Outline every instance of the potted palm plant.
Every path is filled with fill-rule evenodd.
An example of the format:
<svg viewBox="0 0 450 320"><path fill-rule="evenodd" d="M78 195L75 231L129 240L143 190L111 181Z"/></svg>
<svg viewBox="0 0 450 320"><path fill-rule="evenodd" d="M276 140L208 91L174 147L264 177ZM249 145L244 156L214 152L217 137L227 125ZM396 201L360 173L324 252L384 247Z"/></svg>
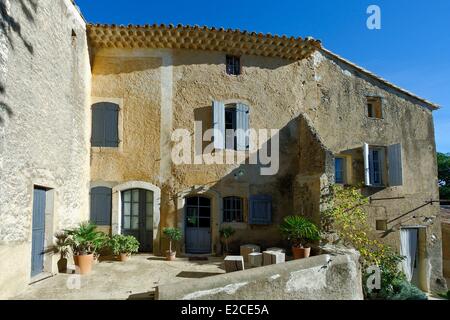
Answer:
<svg viewBox="0 0 450 320"><path fill-rule="evenodd" d="M59 254L60 257L57 263L58 271L60 273L66 273L67 271L67 267L68 261L67 259L69 251L69 236L64 232L59 232L55 234L55 240L54 245L51 246L48 251L49 252L53 254Z"/></svg>
<svg viewBox="0 0 450 320"><path fill-rule="evenodd" d="M311 248L306 246L309 242L314 241L320 240L320 232L318 227L312 222L306 218L302 216L293 215L295 216L287 216L283 221L280 226L280 230L283 235L292 243L292 252L295 259L308 258L310 255Z"/></svg>
<svg viewBox="0 0 450 320"><path fill-rule="evenodd" d="M169 239L169 250L166 251L166 259L167 261L171 261L175 260L176 256L176 250L172 252L172 242L181 240L182 237L181 232L178 228L168 227L163 229L163 232L165 236Z"/></svg>
<svg viewBox="0 0 450 320"><path fill-rule="evenodd" d="M72 250L73 255L75 264L79 269L80 274L87 274L91 272L93 263L96 246L96 242L101 235L100 231L96 231L96 225L88 222L83 222L77 227L72 229L64 230L64 231L68 236L68 243Z"/></svg>
<svg viewBox="0 0 450 320"><path fill-rule="evenodd" d="M123 262L127 261L130 257L132 253L138 252L140 244L138 240L133 236L120 235L118 234L113 236L112 236L109 242L110 247L114 255L118 257L119 261Z"/></svg>
<svg viewBox="0 0 450 320"><path fill-rule="evenodd" d="M225 228L221 228L219 231L221 238L223 238L225 243L225 254L228 254L229 251L228 246L228 242L229 238L234 235L235 231L232 227L223 227Z"/></svg>

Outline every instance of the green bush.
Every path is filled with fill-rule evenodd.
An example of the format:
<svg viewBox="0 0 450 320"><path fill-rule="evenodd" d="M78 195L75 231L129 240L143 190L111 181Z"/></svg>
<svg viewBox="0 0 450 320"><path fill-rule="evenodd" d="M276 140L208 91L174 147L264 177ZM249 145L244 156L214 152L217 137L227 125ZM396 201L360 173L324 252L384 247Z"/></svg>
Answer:
<svg viewBox="0 0 450 320"><path fill-rule="evenodd" d="M109 245L114 255L125 254L130 254L138 252L139 248L139 243L137 239L133 236L117 235L113 235L109 241Z"/></svg>
<svg viewBox="0 0 450 320"><path fill-rule="evenodd" d="M404 258L389 246L384 244L374 237L367 221L367 213L364 207L369 201L361 192L360 187L350 187L346 188L339 186L334 186L330 188L330 193L325 199L325 203L328 207L322 217L322 229L326 232L336 231L341 243L354 248L361 253L360 261L362 269L365 270L369 267L376 266L381 270L381 290L369 290L366 285L369 274L363 274L363 289L367 299L404 300L422 300L427 298L425 294L408 282L403 272L399 270L398 266Z"/></svg>
<svg viewBox="0 0 450 320"><path fill-rule="evenodd" d="M224 239L225 245L225 250L227 254L229 252L228 245L228 239L232 237L235 233L235 230L231 227L224 227L219 230L220 236Z"/></svg>
<svg viewBox="0 0 450 320"><path fill-rule="evenodd" d="M182 237L181 230L177 228L171 227L167 227L163 229L163 233L169 240L169 252L172 252L172 242L176 241L180 241Z"/></svg>
<svg viewBox="0 0 450 320"><path fill-rule="evenodd" d="M315 241L320 240L320 231L318 227L312 222L303 216L299 216L295 215L295 216L286 216L280 226L280 231L288 240L292 242L293 246L298 247L302 247L311 241Z"/></svg>
<svg viewBox="0 0 450 320"><path fill-rule="evenodd" d="M445 299L450 300L450 290L445 293L442 293L438 294L438 296Z"/></svg>
<svg viewBox="0 0 450 320"><path fill-rule="evenodd" d="M390 284L383 287L379 292L378 297L387 300L428 300L427 295L410 283L405 279L395 279Z"/></svg>
<svg viewBox="0 0 450 320"><path fill-rule="evenodd" d="M85 255L97 253L106 243L107 236L102 232L96 230L97 226L95 224L88 222L82 222L78 227L71 229L64 230L64 232L67 236L67 243L72 249L73 255Z"/></svg>

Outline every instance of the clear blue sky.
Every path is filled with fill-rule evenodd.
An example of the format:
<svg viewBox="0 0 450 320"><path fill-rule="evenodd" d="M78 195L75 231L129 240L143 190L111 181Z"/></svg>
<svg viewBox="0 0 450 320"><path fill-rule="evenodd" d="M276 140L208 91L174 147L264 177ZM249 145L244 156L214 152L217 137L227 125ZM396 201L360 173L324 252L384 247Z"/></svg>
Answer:
<svg viewBox="0 0 450 320"><path fill-rule="evenodd" d="M450 153L450 0L425 1L421 0L329 0L307 1L303 0L275 1L264 0L254 1L173 0L167 1L129 0L118 1L104 0L76 0L87 20L93 23L142 24L165 23L199 25L243 29L251 31L293 36L311 36L322 41L325 47L363 67L402 87L418 95L441 105L442 109L434 113L438 151ZM372 4L380 5L382 16L382 30L370 30L366 28L367 7Z"/></svg>

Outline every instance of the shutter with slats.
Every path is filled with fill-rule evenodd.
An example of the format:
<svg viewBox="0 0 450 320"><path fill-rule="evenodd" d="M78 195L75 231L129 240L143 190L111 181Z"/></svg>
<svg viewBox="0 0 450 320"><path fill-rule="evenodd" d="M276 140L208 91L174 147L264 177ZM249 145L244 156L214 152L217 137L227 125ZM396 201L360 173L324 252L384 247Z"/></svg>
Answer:
<svg viewBox="0 0 450 320"><path fill-rule="evenodd" d="M399 186L403 185L402 161L402 149L401 144L395 144L388 147L388 164L389 186Z"/></svg>
<svg viewBox="0 0 450 320"><path fill-rule="evenodd" d="M248 149L249 145L249 136L247 135L247 131L249 128L249 108L246 104L238 103L236 106L236 112L237 134L237 150L244 151Z"/></svg>
<svg viewBox="0 0 450 320"><path fill-rule="evenodd" d="M106 147L118 147L119 142L118 133L118 120L119 106L115 104L108 104L105 111L105 143Z"/></svg>
<svg viewBox="0 0 450 320"><path fill-rule="evenodd" d="M92 135L91 142L92 146L96 147L98 146L102 146L104 141L104 122L105 124L103 108L100 104L96 104L92 106Z"/></svg>
<svg viewBox="0 0 450 320"><path fill-rule="evenodd" d="M111 211L112 193L112 189L107 187L97 187L91 189L91 205L90 212L91 210L90 217L91 221L97 225L104 226L111 224Z"/></svg>
<svg viewBox="0 0 450 320"><path fill-rule="evenodd" d="M364 172L365 184L366 186L370 186L371 184L371 178L370 165L370 161L369 156L370 158L369 145L366 143L365 142L363 148L364 166Z"/></svg>
<svg viewBox="0 0 450 320"><path fill-rule="evenodd" d="M214 140L214 148L220 150L224 149L225 147L225 106L223 102L215 101L213 101L213 118Z"/></svg>
<svg viewBox="0 0 450 320"><path fill-rule="evenodd" d="M249 217L249 224L258 225L266 225L271 224L272 220L272 197L267 195L256 195L250 197L250 203L249 210L250 208Z"/></svg>
<svg viewBox="0 0 450 320"><path fill-rule="evenodd" d="M119 144L118 129L119 105L107 102L100 102L102 103L97 103L92 106L92 135L91 142L93 147L118 147Z"/></svg>

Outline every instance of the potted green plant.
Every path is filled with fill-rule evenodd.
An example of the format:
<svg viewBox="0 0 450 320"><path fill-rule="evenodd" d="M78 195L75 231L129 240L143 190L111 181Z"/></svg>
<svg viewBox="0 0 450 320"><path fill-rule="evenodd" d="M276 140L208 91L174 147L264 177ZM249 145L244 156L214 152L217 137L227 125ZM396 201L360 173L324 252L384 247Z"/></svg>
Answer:
<svg viewBox="0 0 450 320"><path fill-rule="evenodd" d="M221 238L223 238L225 243L225 254L228 254L229 251L228 246L228 240L235 234L235 230L231 227L223 227L225 228L221 228L219 231Z"/></svg>
<svg viewBox="0 0 450 320"><path fill-rule="evenodd" d="M112 236L109 242L111 250L112 250L113 254L119 258L119 261L125 262L129 259L132 253L138 252L140 244L138 240L134 236L128 235L117 235Z"/></svg>
<svg viewBox="0 0 450 320"><path fill-rule="evenodd" d="M171 261L175 260L176 256L176 250L172 252L172 242L176 241L180 241L182 237L181 231L177 228L172 227L168 227L163 229L163 233L169 241L169 250L166 251L166 259L167 261Z"/></svg>
<svg viewBox="0 0 450 320"><path fill-rule="evenodd" d="M94 257L94 262L98 262L99 260L100 255L104 250L104 249L108 247L109 242L110 238L108 235L103 232L98 232L96 237L94 238L93 243L93 247L94 251L93 253Z"/></svg>
<svg viewBox="0 0 450 320"><path fill-rule="evenodd" d="M320 231L318 227L312 222L306 218L302 216L295 215L293 216L286 216L280 226L280 230L283 235L292 243L292 252L295 259L308 258L310 255L311 248L306 246L309 242L314 241L320 240Z"/></svg>
<svg viewBox="0 0 450 320"><path fill-rule="evenodd" d="M59 254L60 257L57 263L58 271L60 273L65 273L67 272L68 256L70 244L69 241L69 237L67 233L65 232L59 232L55 234L55 241L53 245L49 248L48 252L55 254Z"/></svg>
<svg viewBox="0 0 450 320"><path fill-rule="evenodd" d="M80 274L87 274L91 272L93 263L95 250L96 246L96 242L101 235L99 231L96 231L96 225L89 222L83 222L77 227L72 229L64 230L68 237L67 241L72 250L73 255L75 264L79 269Z"/></svg>

